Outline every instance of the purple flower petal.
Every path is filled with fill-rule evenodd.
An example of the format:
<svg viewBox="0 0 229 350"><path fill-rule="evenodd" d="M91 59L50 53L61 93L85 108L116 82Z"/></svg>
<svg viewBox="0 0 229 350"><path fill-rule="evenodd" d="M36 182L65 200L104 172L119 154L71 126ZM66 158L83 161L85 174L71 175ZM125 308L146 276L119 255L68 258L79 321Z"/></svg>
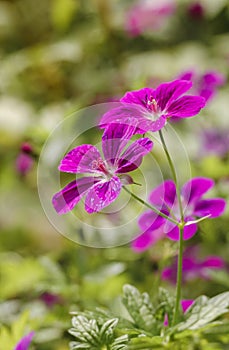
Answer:
<svg viewBox="0 0 229 350"><path fill-rule="evenodd" d="M100 211L111 203L119 196L121 189L122 185L120 180L119 178L114 176L109 180L111 181L101 181L93 186L88 192L86 197L85 204L85 208L88 213L92 213Z"/></svg>
<svg viewBox="0 0 229 350"><path fill-rule="evenodd" d="M25 176L31 169L34 163L34 161L31 155L26 153L20 153L17 158L16 161L16 169L17 171L20 175Z"/></svg>
<svg viewBox="0 0 229 350"><path fill-rule="evenodd" d="M150 227L151 231L154 230L155 230L161 226L165 221L165 219L161 216L157 215L156 213L151 210L144 212L139 218L138 223L138 224L141 230L144 231L149 229Z"/></svg>
<svg viewBox="0 0 229 350"><path fill-rule="evenodd" d="M213 198L215 199L210 199L202 200L198 201L198 202L195 207L194 211L194 215L201 217L206 216L210 214L211 216L209 217L214 218L220 216L225 210L226 206L226 202L224 199L218 198Z"/></svg>
<svg viewBox="0 0 229 350"><path fill-rule="evenodd" d="M216 93L215 89L209 88L205 87L207 88L202 88L199 93L200 96L204 98L206 102L213 98Z"/></svg>
<svg viewBox="0 0 229 350"><path fill-rule="evenodd" d="M151 228L148 230L147 230L133 241L131 245L131 247L134 251L139 253L144 251L154 244L156 244L157 241L162 239L166 236L160 226L158 229L152 230Z"/></svg>
<svg viewBox="0 0 229 350"><path fill-rule="evenodd" d="M168 221L166 227L165 231L167 235L168 238L174 241L179 241L179 229L176 225L169 222L168 224Z"/></svg>
<svg viewBox="0 0 229 350"><path fill-rule="evenodd" d="M130 104L137 104L143 107L147 108L147 102L151 99L151 95L152 97L155 90L151 88L143 88L143 89L131 91L126 93L125 94L120 100L122 102Z"/></svg>
<svg viewBox="0 0 229 350"><path fill-rule="evenodd" d="M197 200L201 197L207 192L214 186L214 182L212 179L200 177L197 177L190 180L186 183L184 185L181 190L181 194L187 204L191 203Z"/></svg>
<svg viewBox="0 0 229 350"><path fill-rule="evenodd" d="M181 306L184 313L189 309L194 302L194 300L192 299L188 299L184 300L181 300Z"/></svg>
<svg viewBox="0 0 229 350"><path fill-rule="evenodd" d="M102 128L106 128L109 124L113 123L117 123L131 125L137 127L143 119L142 116L145 112L145 108L142 106L138 104L134 104L126 103L122 103L121 102L119 107L113 108L106 112L102 117L100 121L99 126ZM142 133L141 130L136 129L135 133Z"/></svg>
<svg viewBox="0 0 229 350"><path fill-rule="evenodd" d="M61 162L59 166L59 170L63 172L74 173L101 173L100 169L96 169L96 167L94 163L96 160L101 159L101 156L99 151L95 146L88 144L84 144L75 148L68 153L66 155Z"/></svg>
<svg viewBox="0 0 229 350"><path fill-rule="evenodd" d="M149 197L149 201L154 205L158 206L162 206L164 203L171 208L174 203L176 196L176 188L174 182L171 180L166 180L152 191Z"/></svg>
<svg viewBox="0 0 229 350"><path fill-rule="evenodd" d="M224 268L225 267L225 263L223 259L217 256L209 256L199 265L203 268L220 269Z"/></svg>
<svg viewBox="0 0 229 350"><path fill-rule="evenodd" d="M203 84L205 84L207 86L211 85L212 86L219 86L224 84L226 80L224 76L220 73L215 71L209 71L204 74L202 78Z"/></svg>
<svg viewBox="0 0 229 350"><path fill-rule="evenodd" d="M184 227L183 238L184 240L188 240L192 238L194 236L198 229L198 227L196 223L194 223L189 225L188 225Z"/></svg>
<svg viewBox="0 0 229 350"><path fill-rule="evenodd" d="M72 210L82 197L88 190L92 186L99 181L99 180L93 177L85 177L75 180L70 183L59 192L54 195L52 201L53 205L55 209L58 214L64 214L71 210Z"/></svg>
<svg viewBox="0 0 229 350"><path fill-rule="evenodd" d="M16 345L14 349L15 350L28 350L33 337L35 333L34 332L30 332L30 333L23 337Z"/></svg>
<svg viewBox="0 0 229 350"><path fill-rule="evenodd" d="M117 164L118 168L115 173L126 173L134 170L138 168L142 162L143 157L150 152L153 146L153 142L149 139L147 138L144 138L137 140L130 145L126 150L120 157Z"/></svg>
<svg viewBox="0 0 229 350"><path fill-rule="evenodd" d="M148 111L146 107L144 107L139 104L131 104L126 103L121 107L113 109L104 114L100 122L100 128L106 128L109 124L114 123L126 124L128 125L135 126L135 134L142 134L148 131L157 131L161 129L165 125L166 121L164 116L159 117L150 111Z"/></svg>
<svg viewBox="0 0 229 350"><path fill-rule="evenodd" d="M175 80L175 81L164 83L158 86L153 95L156 101L157 101L157 105L160 107L161 111L167 110L168 112L168 109L172 102L174 101L192 87L192 83L190 81L184 80Z"/></svg>
<svg viewBox="0 0 229 350"><path fill-rule="evenodd" d="M163 269L161 276L163 280L168 280L173 283L176 283L176 270L175 272L174 266L172 267L168 267Z"/></svg>
<svg viewBox="0 0 229 350"><path fill-rule="evenodd" d="M154 237L151 230L147 230L149 231L146 231L137 238L132 242L131 247L135 252L140 253L144 251L150 247L154 242Z"/></svg>
<svg viewBox="0 0 229 350"><path fill-rule="evenodd" d="M179 232L179 228L172 223L167 221L165 228L165 232L167 233L167 237L171 239L171 240L178 241L180 236ZM184 227L183 238L184 240L188 240L194 236L197 231L197 227L198 228L196 224L191 224L189 225Z"/></svg>
<svg viewBox="0 0 229 350"><path fill-rule="evenodd" d="M102 137L102 147L103 151L106 161L112 165L114 165L117 160L119 159L120 155L132 136L135 134L136 128L134 125L129 124L112 123L106 128L104 133Z"/></svg>
<svg viewBox="0 0 229 350"><path fill-rule="evenodd" d="M203 97L197 96L189 96L187 95L182 97L171 103L168 109L167 108L167 113L169 116L182 118L191 117L199 113L201 109L205 106L205 100Z"/></svg>
<svg viewBox="0 0 229 350"><path fill-rule="evenodd" d="M185 80L192 81L195 75L195 72L192 70L188 70L190 71L186 71L181 74L180 74L178 78L182 80Z"/></svg>

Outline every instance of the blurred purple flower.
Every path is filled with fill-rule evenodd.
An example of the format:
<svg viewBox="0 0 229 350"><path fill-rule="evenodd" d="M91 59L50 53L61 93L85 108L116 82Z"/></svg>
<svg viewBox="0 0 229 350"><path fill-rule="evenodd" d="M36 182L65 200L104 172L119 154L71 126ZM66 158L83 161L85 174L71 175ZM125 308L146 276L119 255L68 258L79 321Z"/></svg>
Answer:
<svg viewBox="0 0 229 350"><path fill-rule="evenodd" d="M135 133L135 128L133 125L115 124L110 124L105 131L102 137L102 147L104 158L103 160L98 149L94 146L89 144L85 144L77 147L72 150L64 157L59 166L60 171L76 174L87 173L93 174L92 176L84 177L78 179L71 182L62 190L54 195L52 202L54 207L58 214L63 214L73 209L82 197L86 194L85 209L88 213L98 212L111 203L119 196L122 186L133 183L132 178L126 174L138 168L142 162L143 156L150 152L153 146L153 142L147 138L142 138L133 142L125 149L124 149L130 139Z"/></svg>
<svg viewBox="0 0 229 350"><path fill-rule="evenodd" d="M188 14L192 19L196 20L200 20L204 18L205 13L203 5L199 2L195 2L189 5L187 11L188 9Z"/></svg>
<svg viewBox="0 0 229 350"><path fill-rule="evenodd" d="M164 26L168 18L170 18L174 13L176 9L175 2L171 0L160 1L160 3L156 3L151 0L140 0L133 5L128 11L126 15L126 21L125 26L126 30L130 36L134 37L138 36L147 31L152 31L157 30Z"/></svg>
<svg viewBox="0 0 229 350"><path fill-rule="evenodd" d="M23 143L20 148L20 152L16 160L16 169L18 173L22 176L25 176L31 169L34 163L34 161L32 155L33 151L32 146L28 143Z"/></svg>
<svg viewBox="0 0 229 350"><path fill-rule="evenodd" d="M31 343L33 337L35 333L34 332L30 332L30 333L23 337L16 345L14 349L15 350L28 350Z"/></svg>
<svg viewBox="0 0 229 350"><path fill-rule="evenodd" d="M55 305L60 303L62 300L60 296L56 294L49 292L44 292L40 297L41 300L45 303L47 307L51 308Z"/></svg>
<svg viewBox="0 0 229 350"><path fill-rule="evenodd" d="M197 223L191 223L197 218L201 218L209 215L210 218L214 218L219 216L224 212L226 204L225 200L220 198L206 199L202 199L202 196L210 190L214 185L214 181L208 178L197 177L192 179L185 183L181 190L181 197L184 215L184 219L186 223L184 230L184 240L187 240L193 237L197 230ZM173 223L159 216L153 212L149 210L142 214L139 220L139 224L142 234L132 242L132 248L136 251L143 251L160 239L166 235L172 240L179 241L179 228ZM176 188L175 183L171 180L167 180L152 191L149 198L149 202L155 206L158 210L171 217L176 218L179 223L181 219L178 199L176 193Z"/></svg>
<svg viewBox="0 0 229 350"><path fill-rule="evenodd" d="M194 302L194 300L192 299L185 299L181 300L181 306L184 313L189 309Z"/></svg>
<svg viewBox="0 0 229 350"><path fill-rule="evenodd" d="M214 97L216 93L218 88L224 84L226 80L224 76L220 73L216 71L208 71L203 74L204 75L198 74L193 70L189 70L182 73L179 77L179 79L181 79L194 82L193 83L193 93L197 94L205 99L206 103Z"/></svg>
<svg viewBox="0 0 229 350"><path fill-rule="evenodd" d="M100 127L106 127L109 123L114 122L126 123L128 124L133 123L136 127L136 132L143 133L150 131L157 131L163 128L169 118L173 117L182 118L191 117L199 113L200 109L204 107L205 103L205 99L199 96L184 95L184 93L192 87L191 81L183 80L174 80L174 81L161 84L155 89L149 88L145 88L135 91L127 92L120 100L122 106L111 110L104 114L100 122Z"/></svg>
<svg viewBox="0 0 229 350"><path fill-rule="evenodd" d="M183 283L197 278L209 279L209 270L213 269L214 270L219 270L225 268L225 263L223 259L217 256L208 256L204 259L200 259L196 256L198 251L195 247L191 247L187 249L183 256ZM176 283L177 265L177 257L170 267L166 267L162 272L162 279L167 280L174 284Z"/></svg>
<svg viewBox="0 0 229 350"><path fill-rule="evenodd" d="M205 155L212 154L221 157L223 157L229 153L229 130L225 129L220 129L216 127L217 128L207 129L202 131L200 135L202 144L201 146L202 154Z"/></svg>

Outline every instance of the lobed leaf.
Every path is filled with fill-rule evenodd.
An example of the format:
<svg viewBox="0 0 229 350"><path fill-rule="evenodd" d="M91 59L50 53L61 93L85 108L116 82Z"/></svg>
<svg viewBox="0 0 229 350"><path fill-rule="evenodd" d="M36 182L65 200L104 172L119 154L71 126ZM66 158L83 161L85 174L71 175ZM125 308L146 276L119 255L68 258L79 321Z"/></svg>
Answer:
<svg viewBox="0 0 229 350"><path fill-rule="evenodd" d="M228 312L229 302L229 292L224 292L214 297L209 299L209 298L205 296L201 296L198 298L196 300L189 310L185 316L186 320L183 322L177 325L176 329L179 331L182 331L186 329L195 330L200 328L204 326L214 320L218 317Z"/></svg>
<svg viewBox="0 0 229 350"><path fill-rule="evenodd" d="M155 309L154 308L147 293L141 293L134 287L130 285L125 285L123 289L124 294L122 300L122 301L133 320L136 325L140 328L144 330L152 332L152 335L156 330L156 326L157 322L154 316Z"/></svg>

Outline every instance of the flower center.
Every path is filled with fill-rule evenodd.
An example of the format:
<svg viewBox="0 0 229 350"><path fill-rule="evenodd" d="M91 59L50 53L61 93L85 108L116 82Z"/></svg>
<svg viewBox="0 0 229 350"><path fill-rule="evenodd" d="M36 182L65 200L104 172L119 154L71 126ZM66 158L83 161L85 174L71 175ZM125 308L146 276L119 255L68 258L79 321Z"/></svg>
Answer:
<svg viewBox="0 0 229 350"><path fill-rule="evenodd" d="M158 106L157 101L153 98L151 96L151 98L147 100L147 109L151 111L151 112L158 113Z"/></svg>
<svg viewBox="0 0 229 350"><path fill-rule="evenodd" d="M106 167L105 163L102 158L98 158L97 160L93 160L91 166L93 170L97 170L102 172L107 175L109 174L109 172L107 168Z"/></svg>

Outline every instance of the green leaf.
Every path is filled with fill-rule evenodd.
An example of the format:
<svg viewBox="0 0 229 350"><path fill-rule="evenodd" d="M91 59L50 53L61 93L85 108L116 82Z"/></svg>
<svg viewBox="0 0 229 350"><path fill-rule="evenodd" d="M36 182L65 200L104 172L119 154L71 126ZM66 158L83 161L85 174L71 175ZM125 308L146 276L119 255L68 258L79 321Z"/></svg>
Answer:
<svg viewBox="0 0 229 350"><path fill-rule="evenodd" d="M138 327L144 330L152 332L153 335L156 330L156 320L154 316L155 311L148 294L146 293L141 294L136 288L130 285L125 285L123 289L124 294L122 299L123 303L128 311L133 320Z"/></svg>
<svg viewBox="0 0 229 350"><path fill-rule="evenodd" d="M214 297L210 299L205 296L200 296L191 307L185 316L185 321L177 325L177 330L182 331L188 329L194 330L202 327L214 320L218 317L228 312L229 300L229 292L225 292Z"/></svg>
<svg viewBox="0 0 229 350"><path fill-rule="evenodd" d="M126 335L122 335L124 336L121 336L115 339L116 340L112 343L111 348L111 350L126 350L127 348L127 344L129 340L129 337Z"/></svg>
<svg viewBox="0 0 229 350"><path fill-rule="evenodd" d="M171 324L175 302L175 298L172 296L170 294L167 290L163 288L159 288L159 304L156 309L155 314L155 318L160 321L164 326L164 319L166 313L168 317L168 323Z"/></svg>
<svg viewBox="0 0 229 350"><path fill-rule="evenodd" d="M100 348L104 346L113 344L115 338L114 331L118 323L118 318L113 318L106 321L101 324L95 319L90 319L81 314L73 317L72 322L73 328L70 329L69 332L71 334L78 340L71 343L71 349L96 349ZM123 349L123 343L118 342L121 340L125 343L123 337L119 337L119 341L115 344L114 342L114 349Z"/></svg>
<svg viewBox="0 0 229 350"><path fill-rule="evenodd" d="M97 323L95 319L89 320L83 316L76 316L78 317L73 317L72 322L73 328L69 330L69 333L76 337L79 342L84 343L89 344L93 346L100 345L99 328Z"/></svg>

